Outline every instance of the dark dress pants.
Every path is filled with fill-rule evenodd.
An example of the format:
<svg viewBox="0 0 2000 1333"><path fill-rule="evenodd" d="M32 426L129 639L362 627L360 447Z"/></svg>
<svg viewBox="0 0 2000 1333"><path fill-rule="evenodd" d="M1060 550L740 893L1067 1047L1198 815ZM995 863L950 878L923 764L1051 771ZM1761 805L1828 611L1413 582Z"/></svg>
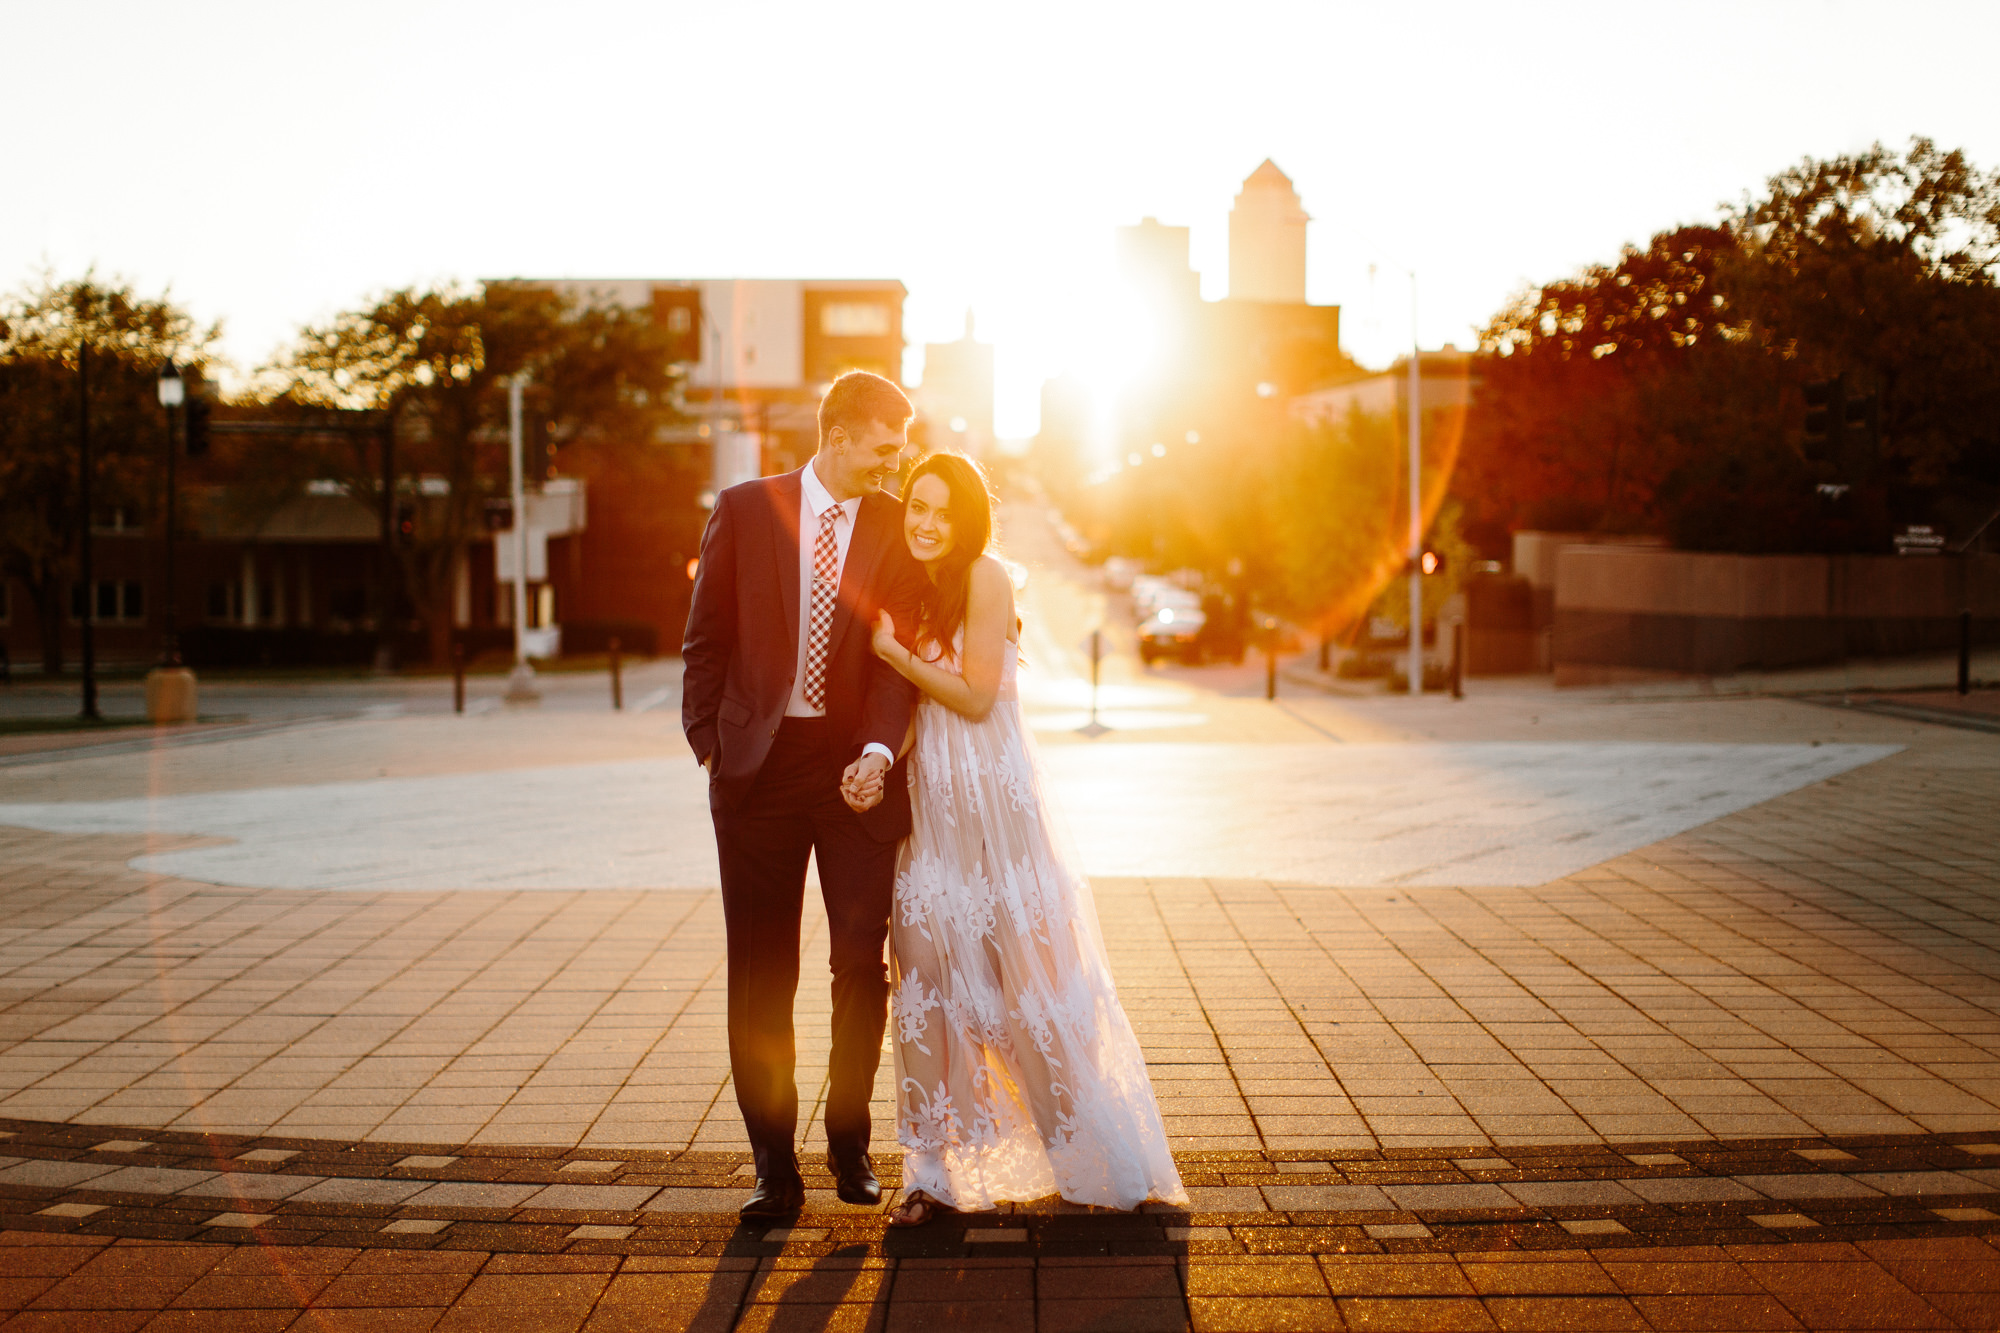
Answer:
<svg viewBox="0 0 2000 1333"><path fill-rule="evenodd" d="M869 1104L885 1031L888 984L885 953L897 844L871 838L838 793L847 755L831 747L825 718L786 718L754 785L734 811L715 814L727 938L729 1047L735 1091L761 1178L783 1180L798 1177L795 1145L798 1115L793 1010L800 969L801 912L809 853L815 852L830 933L833 1011L826 1127L831 1153L850 1160L867 1150L870 1132Z"/></svg>

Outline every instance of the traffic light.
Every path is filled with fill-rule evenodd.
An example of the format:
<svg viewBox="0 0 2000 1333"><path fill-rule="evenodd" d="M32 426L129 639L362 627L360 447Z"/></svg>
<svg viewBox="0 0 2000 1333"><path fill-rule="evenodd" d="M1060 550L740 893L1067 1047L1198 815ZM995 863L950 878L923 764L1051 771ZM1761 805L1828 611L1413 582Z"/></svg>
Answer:
<svg viewBox="0 0 2000 1333"><path fill-rule="evenodd" d="M416 522L415 507L412 502L397 502L394 515L395 527L395 538L398 545L407 547L413 545Z"/></svg>
<svg viewBox="0 0 2000 1333"><path fill-rule="evenodd" d="M1838 452L1839 438L1843 431L1846 418L1846 392L1844 376L1836 375L1833 379L1805 384L1803 392L1808 409L1805 419L1804 454L1809 462L1834 462Z"/></svg>
<svg viewBox="0 0 2000 1333"><path fill-rule="evenodd" d="M1850 485L1866 480L1873 471L1877 458L1877 441L1879 425L1879 398L1877 394L1860 395L1851 393L1844 374L1803 386L1807 408L1803 452L1808 462L1828 465L1842 483Z"/></svg>
<svg viewBox="0 0 2000 1333"><path fill-rule="evenodd" d="M186 457L193 458L204 456L209 450L211 435L210 427L212 403L198 391L186 399L184 424Z"/></svg>

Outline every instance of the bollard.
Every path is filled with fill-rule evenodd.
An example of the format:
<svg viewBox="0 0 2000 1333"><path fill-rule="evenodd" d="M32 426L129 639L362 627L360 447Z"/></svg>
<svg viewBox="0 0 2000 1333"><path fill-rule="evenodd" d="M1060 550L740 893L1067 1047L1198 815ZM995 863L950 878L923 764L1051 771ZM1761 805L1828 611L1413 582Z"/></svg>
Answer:
<svg viewBox="0 0 2000 1333"><path fill-rule="evenodd" d="M11 684L11 662L6 643L0 643L0 684Z"/></svg>
<svg viewBox="0 0 2000 1333"><path fill-rule="evenodd" d="M1463 624L1454 627L1451 666L1450 690L1452 699L1463 699L1464 636L1465 632Z"/></svg>
<svg viewBox="0 0 2000 1333"><path fill-rule="evenodd" d="M464 711L465 699L465 650L462 642L454 642L451 647L451 655L453 678L453 692L454 712L461 715Z"/></svg>
<svg viewBox="0 0 2000 1333"><path fill-rule="evenodd" d="M1265 652L1267 669L1266 674L1266 699L1275 701L1277 678L1275 645L1267 647Z"/></svg>
<svg viewBox="0 0 2000 1333"><path fill-rule="evenodd" d="M1972 639L1972 612L1967 609L1961 611L1960 618L1956 689L1960 696L1968 695L1970 687L1970 666Z"/></svg>
<svg viewBox="0 0 2000 1333"><path fill-rule="evenodd" d="M620 639L614 636L608 640L609 661L612 704L615 711L622 711L622 682L621 678Z"/></svg>

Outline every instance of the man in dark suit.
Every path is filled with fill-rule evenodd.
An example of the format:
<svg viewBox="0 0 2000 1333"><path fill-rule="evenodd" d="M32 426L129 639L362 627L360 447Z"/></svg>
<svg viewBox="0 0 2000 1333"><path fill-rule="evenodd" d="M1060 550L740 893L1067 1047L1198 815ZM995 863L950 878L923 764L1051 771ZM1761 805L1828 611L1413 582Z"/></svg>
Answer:
<svg viewBox="0 0 2000 1333"><path fill-rule="evenodd" d="M831 937L833 1014L825 1129L839 1198L873 1204L882 1197L868 1157L870 1098L886 1022L888 983L884 956L897 845L911 827L905 771L897 759L916 706L913 689L871 650L871 628L883 608L902 626L913 626L924 574L905 546L899 501L880 489L902 466L912 409L897 385L876 375L852 371L836 380L819 405L819 451L800 471L734 486L720 494L704 535L684 644L683 725L695 755L708 771L727 933L729 1043L734 1086L755 1158L756 1188L742 1210L745 1217L788 1216L804 1204L796 1147L798 1107L792 1013L800 966L801 913L808 854L815 852ZM879 803L850 808L843 784L859 786L888 769Z"/></svg>

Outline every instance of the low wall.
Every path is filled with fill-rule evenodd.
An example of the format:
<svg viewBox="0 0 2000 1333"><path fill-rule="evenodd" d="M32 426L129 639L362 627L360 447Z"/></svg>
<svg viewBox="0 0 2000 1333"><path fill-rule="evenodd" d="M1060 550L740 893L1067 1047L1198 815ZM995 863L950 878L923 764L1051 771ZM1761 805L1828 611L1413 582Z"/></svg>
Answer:
<svg viewBox="0 0 2000 1333"><path fill-rule="evenodd" d="M1552 654L1560 683L1626 672L1710 675L1822 665L1843 660L1951 650L1958 644L1960 610L1970 606L1976 643L2000 643L2000 557L1792 556L1725 555L1598 546L1568 546L1557 557Z"/></svg>
<svg viewBox="0 0 2000 1333"><path fill-rule="evenodd" d="M1540 669L1538 649L1542 635L1535 621L1534 589L1526 577L1493 573L1472 573L1463 582L1464 673L1472 677L1526 674Z"/></svg>

